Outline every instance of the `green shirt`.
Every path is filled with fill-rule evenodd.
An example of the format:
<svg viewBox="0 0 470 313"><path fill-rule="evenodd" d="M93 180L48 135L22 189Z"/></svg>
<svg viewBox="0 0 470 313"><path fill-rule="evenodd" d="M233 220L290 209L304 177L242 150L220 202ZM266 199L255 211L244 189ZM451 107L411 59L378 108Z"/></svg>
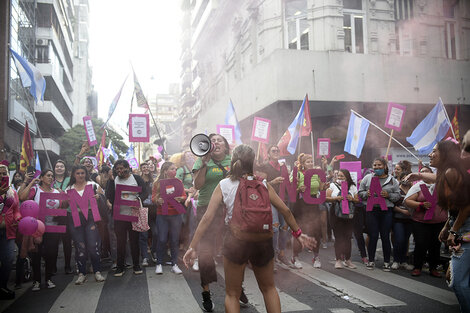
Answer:
<svg viewBox="0 0 470 313"><path fill-rule="evenodd" d="M65 177L63 181L62 182L54 181L54 188L59 190L64 191L68 185L70 181L70 177Z"/></svg>
<svg viewBox="0 0 470 313"><path fill-rule="evenodd" d="M320 185L320 180L319 176L315 174L316 175L312 175L311 180L311 195L317 195L319 191ZM300 170L298 173L298 180L297 184L298 188L305 185L304 180L304 175Z"/></svg>
<svg viewBox="0 0 470 313"><path fill-rule="evenodd" d="M189 189L193 184L193 177L191 172L187 167L186 165L183 166L178 168L176 172L176 178L177 178L182 181L185 189Z"/></svg>
<svg viewBox="0 0 470 313"><path fill-rule="evenodd" d="M213 192L217 186L219 182L223 179L223 171L216 165L211 158L207 164L205 179L205 183L199 191L198 206L206 206L208 205ZM228 172L230 169L231 162L231 158L228 154L220 163ZM202 162L201 158L197 158L193 167L193 170L199 170L202 166Z"/></svg>

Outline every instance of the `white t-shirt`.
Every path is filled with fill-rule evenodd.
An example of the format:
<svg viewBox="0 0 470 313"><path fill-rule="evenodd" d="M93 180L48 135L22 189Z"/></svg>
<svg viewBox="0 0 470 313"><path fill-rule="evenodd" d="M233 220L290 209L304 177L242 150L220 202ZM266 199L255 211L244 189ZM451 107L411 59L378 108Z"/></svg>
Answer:
<svg viewBox="0 0 470 313"><path fill-rule="evenodd" d="M341 194L341 190L339 189L335 183L331 183L329 188L333 191L332 192L331 197L335 197ZM348 193L352 195L353 197L358 193L357 188L355 185L351 185L349 189Z"/></svg>
<svg viewBox="0 0 470 313"><path fill-rule="evenodd" d="M75 189L80 196L82 197L84 193L85 189L84 187L81 191L77 190L76 189L75 184L72 185L67 187L65 191L72 189ZM86 183L85 188L88 185L92 185L93 190L94 189L99 187L99 185L93 181L87 181L87 185ZM81 209L77 206L78 211L81 212Z"/></svg>
<svg viewBox="0 0 470 313"><path fill-rule="evenodd" d="M233 181L229 178L224 178L219 183L222 193L223 201L227 209L225 219L225 223L227 226L232 217L233 211L234 202L237 190L240 183L238 179ZM247 179L252 181L253 177L252 176L248 176ZM266 187L266 180L263 180L263 183Z"/></svg>

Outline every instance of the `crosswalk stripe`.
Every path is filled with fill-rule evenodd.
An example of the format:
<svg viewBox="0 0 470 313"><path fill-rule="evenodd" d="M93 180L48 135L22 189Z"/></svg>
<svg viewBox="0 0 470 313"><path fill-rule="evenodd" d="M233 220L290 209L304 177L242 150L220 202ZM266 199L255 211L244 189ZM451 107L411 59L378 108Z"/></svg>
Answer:
<svg viewBox="0 0 470 313"><path fill-rule="evenodd" d="M84 313L95 312L97 307L104 284L95 282L93 275L88 275L88 281L83 285L75 285L75 281L76 277L70 282L54 303L48 313L61 313L65 312ZM103 272L102 274L106 279L107 273Z"/></svg>
<svg viewBox="0 0 470 313"><path fill-rule="evenodd" d="M354 313L354 311L350 310L351 309L341 308L329 308L330 312L335 313Z"/></svg>
<svg viewBox="0 0 470 313"><path fill-rule="evenodd" d="M449 305L454 305L458 304L458 300L453 292L436 287L408 278L389 272L385 272L381 270L369 270L365 268L363 264L354 262L358 269L349 269L352 271L359 273L363 275L403 289L408 291L431 299Z"/></svg>
<svg viewBox="0 0 470 313"><path fill-rule="evenodd" d="M168 267L163 267L164 271L163 275L156 275L154 271L150 267L146 269L146 274L151 311L152 313L163 312L175 312L175 307L178 307L178 313L188 313L199 312L200 308L194 297L188 284L183 275L177 275L165 270Z"/></svg>
<svg viewBox="0 0 470 313"><path fill-rule="evenodd" d="M313 268L311 264L301 262L303 269L292 271L291 272L296 274L323 288L328 290L348 301L363 307L405 306L406 303L375 291L324 270Z"/></svg>

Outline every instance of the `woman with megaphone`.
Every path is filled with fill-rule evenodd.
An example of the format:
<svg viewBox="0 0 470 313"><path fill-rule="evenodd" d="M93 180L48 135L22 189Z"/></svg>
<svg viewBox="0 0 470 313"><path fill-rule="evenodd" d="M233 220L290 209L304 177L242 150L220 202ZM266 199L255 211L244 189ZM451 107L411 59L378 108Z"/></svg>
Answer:
<svg viewBox="0 0 470 313"><path fill-rule="evenodd" d="M229 144L225 138L218 134L210 134L208 137L202 134L197 134L191 141L191 150L195 155L200 157L195 161L193 168L194 178L194 187L199 191L199 195L197 209L197 225L201 221L202 217L205 213L211 197L214 190L220 181L227 176L230 169L231 160ZM220 238L220 234L223 227L223 210L218 210L219 214L215 217L211 227L207 231L201 239L198 246L198 261L201 281L203 302L203 309L209 313L215 308L210 296L209 283L217 281L217 274L214 259L214 254L216 247L216 238Z"/></svg>

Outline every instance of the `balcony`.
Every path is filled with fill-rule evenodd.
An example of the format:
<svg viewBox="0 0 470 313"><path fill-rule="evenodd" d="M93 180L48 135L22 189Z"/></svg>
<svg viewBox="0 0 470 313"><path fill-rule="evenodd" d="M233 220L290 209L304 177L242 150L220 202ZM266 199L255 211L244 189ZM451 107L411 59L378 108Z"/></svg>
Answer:
<svg viewBox="0 0 470 313"><path fill-rule="evenodd" d="M43 133L47 128L47 132L53 133L56 137L57 135L62 134L66 131L71 128L70 124L67 122L56 106L53 101L44 101L44 104L40 106L35 104L35 113L39 124Z"/></svg>
<svg viewBox="0 0 470 313"><path fill-rule="evenodd" d="M60 156L60 146L58 142L51 138L43 138L44 144L44 146L43 145L41 140L42 139L37 137L33 139L33 149L38 151L42 151L46 150L55 154L56 156ZM46 149L44 149L44 147L45 146Z"/></svg>

